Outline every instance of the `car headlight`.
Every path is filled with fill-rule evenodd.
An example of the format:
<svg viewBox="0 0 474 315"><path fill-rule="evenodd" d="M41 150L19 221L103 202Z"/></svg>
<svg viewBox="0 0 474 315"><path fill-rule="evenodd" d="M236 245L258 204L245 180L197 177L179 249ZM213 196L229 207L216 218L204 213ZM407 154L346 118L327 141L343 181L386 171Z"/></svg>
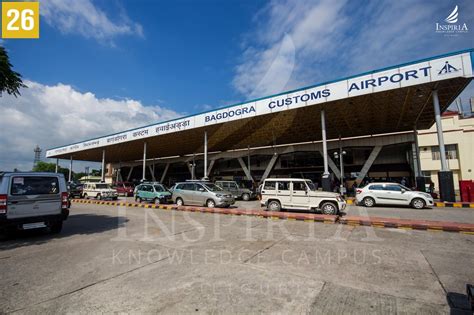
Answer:
<svg viewBox="0 0 474 315"><path fill-rule="evenodd" d="M221 198L225 196L221 194L216 194L216 197Z"/></svg>

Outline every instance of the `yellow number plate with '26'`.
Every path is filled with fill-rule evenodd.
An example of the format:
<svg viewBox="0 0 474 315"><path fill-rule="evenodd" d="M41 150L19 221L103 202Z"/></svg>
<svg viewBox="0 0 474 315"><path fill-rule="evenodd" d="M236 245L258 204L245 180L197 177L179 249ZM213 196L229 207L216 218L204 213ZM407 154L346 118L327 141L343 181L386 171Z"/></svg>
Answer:
<svg viewBox="0 0 474 315"><path fill-rule="evenodd" d="M2 2L2 38L39 38L39 2Z"/></svg>

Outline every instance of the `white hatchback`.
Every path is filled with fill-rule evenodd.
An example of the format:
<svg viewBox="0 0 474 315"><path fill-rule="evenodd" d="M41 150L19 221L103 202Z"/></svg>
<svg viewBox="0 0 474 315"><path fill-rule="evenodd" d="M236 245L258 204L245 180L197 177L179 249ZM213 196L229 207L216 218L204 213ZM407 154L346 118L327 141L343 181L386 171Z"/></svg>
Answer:
<svg viewBox="0 0 474 315"><path fill-rule="evenodd" d="M418 191L413 191L404 186L397 183L382 183L371 183L362 188L358 188L356 191L356 196L357 204L366 206L367 207L372 207L379 204L388 205L400 205L411 206L416 209L421 209L427 206L434 206L434 200L430 194Z"/></svg>

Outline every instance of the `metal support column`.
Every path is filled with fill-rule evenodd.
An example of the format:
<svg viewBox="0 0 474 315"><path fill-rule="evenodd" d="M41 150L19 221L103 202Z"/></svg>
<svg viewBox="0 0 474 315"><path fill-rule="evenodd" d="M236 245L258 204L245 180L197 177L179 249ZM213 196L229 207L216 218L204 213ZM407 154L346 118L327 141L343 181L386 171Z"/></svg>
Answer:
<svg viewBox="0 0 474 315"><path fill-rule="evenodd" d="M246 176L247 179L252 181L253 183L253 179L251 175L250 171L247 166L246 166L244 161L242 157L239 157L238 160L239 163Z"/></svg>
<svg viewBox="0 0 474 315"><path fill-rule="evenodd" d="M73 162L73 158L71 154L70 158L70 162L69 171L68 181L71 182L72 178L72 172Z"/></svg>
<svg viewBox="0 0 474 315"><path fill-rule="evenodd" d="M262 183L270 174L270 173L274 166L277 160L279 155L275 152L271 159L270 160L260 180Z"/></svg>
<svg viewBox="0 0 474 315"><path fill-rule="evenodd" d="M415 176L418 177L422 176L421 164L420 157L420 153L418 139L418 132L415 128L414 131L414 154L415 154L414 158L416 158L416 167Z"/></svg>
<svg viewBox="0 0 474 315"><path fill-rule="evenodd" d="M343 156L345 155L345 151L343 151L341 136L339 136L339 151L340 169L340 193L344 195L345 193L344 174L344 165Z"/></svg>
<svg viewBox="0 0 474 315"><path fill-rule="evenodd" d="M104 182L105 182L105 150L106 149L102 150L102 156L101 177L101 181Z"/></svg>
<svg viewBox="0 0 474 315"><path fill-rule="evenodd" d="M145 181L146 179L146 162L147 148L147 144L148 143L144 142L143 157L142 174L142 181Z"/></svg>
<svg viewBox="0 0 474 315"><path fill-rule="evenodd" d="M447 164L446 157L443 132L442 126L440 110L437 90L433 90L432 93L433 101L435 116L436 125L439 148L441 164L441 171L448 171L449 169Z"/></svg>
<svg viewBox="0 0 474 315"><path fill-rule="evenodd" d="M160 180L160 183L163 183L169 168L170 164L171 163L167 163L164 170Z"/></svg>
<svg viewBox="0 0 474 315"><path fill-rule="evenodd" d="M323 156L324 171L322 177L322 189L325 191L331 191L328 166L327 140L326 137L325 110L323 108L321 111L321 128L322 132Z"/></svg>
<svg viewBox="0 0 474 315"><path fill-rule="evenodd" d="M204 175L207 179L208 174L207 169L207 162L208 146L207 131L205 131L204 134Z"/></svg>
<svg viewBox="0 0 474 315"><path fill-rule="evenodd" d="M215 160L214 159L210 161L207 171L208 171L208 174L205 176L209 177L212 172L213 167L215 163Z"/></svg>
<svg viewBox="0 0 474 315"><path fill-rule="evenodd" d="M127 176L127 181L129 181L133 171L134 167L135 166L131 166L129 172Z"/></svg>
<svg viewBox="0 0 474 315"><path fill-rule="evenodd" d="M447 163L446 156L443 133L441 118L440 108L439 103L438 94L437 90L433 90L432 93L433 102L435 117L437 133L439 149L441 165L441 170L438 174L440 198L444 201L449 201L454 202L455 200L454 184L453 175L452 171L450 171Z"/></svg>
<svg viewBox="0 0 474 315"><path fill-rule="evenodd" d="M59 160L57 157L56 162L55 169L55 173L58 173L59 167Z"/></svg>
<svg viewBox="0 0 474 315"><path fill-rule="evenodd" d="M251 174L251 165L250 152L250 147L248 144L247 157L247 166L249 174ZM251 179L251 175L249 176ZM252 180L253 182L253 179Z"/></svg>

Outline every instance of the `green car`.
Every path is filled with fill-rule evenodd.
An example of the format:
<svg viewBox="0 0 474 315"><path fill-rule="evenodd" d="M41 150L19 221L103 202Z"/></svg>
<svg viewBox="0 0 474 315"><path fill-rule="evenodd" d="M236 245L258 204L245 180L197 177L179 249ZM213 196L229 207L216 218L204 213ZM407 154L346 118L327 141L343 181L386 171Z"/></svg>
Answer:
<svg viewBox="0 0 474 315"><path fill-rule="evenodd" d="M145 201L152 202L156 204L167 203L171 200L171 194L166 188L166 187L161 184L157 183L142 183L135 188L135 201L140 202Z"/></svg>

